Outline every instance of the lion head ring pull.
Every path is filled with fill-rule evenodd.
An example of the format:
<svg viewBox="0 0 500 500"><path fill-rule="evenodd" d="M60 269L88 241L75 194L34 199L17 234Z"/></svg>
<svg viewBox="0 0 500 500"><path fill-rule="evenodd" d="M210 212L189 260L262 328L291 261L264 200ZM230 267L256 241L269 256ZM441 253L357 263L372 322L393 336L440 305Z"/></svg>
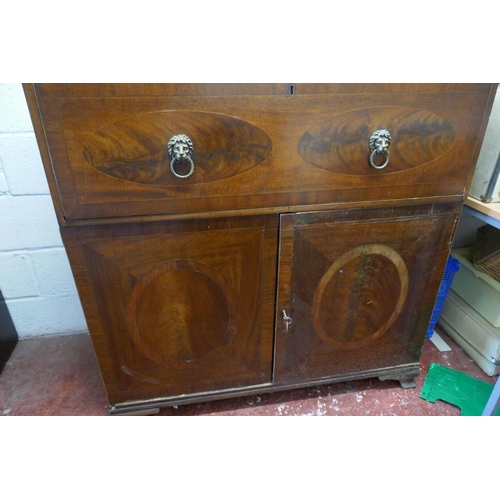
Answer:
<svg viewBox="0 0 500 500"><path fill-rule="evenodd" d="M192 140L186 135L180 134L172 137L169 141L167 147L168 153L171 158L170 169L173 175L178 178L188 178L193 174L195 167L194 163L191 157L194 152L194 148ZM190 165L189 173L183 174L178 173L175 169L175 163L186 163L187 161Z"/></svg>
<svg viewBox="0 0 500 500"><path fill-rule="evenodd" d="M389 146L391 141L391 135L388 130L383 129L379 129L372 134L369 141L369 146L371 151L370 158L370 164L373 168L378 169L383 169L388 165L390 158ZM375 164L375 156L380 156L385 154L385 160L383 164L379 165Z"/></svg>

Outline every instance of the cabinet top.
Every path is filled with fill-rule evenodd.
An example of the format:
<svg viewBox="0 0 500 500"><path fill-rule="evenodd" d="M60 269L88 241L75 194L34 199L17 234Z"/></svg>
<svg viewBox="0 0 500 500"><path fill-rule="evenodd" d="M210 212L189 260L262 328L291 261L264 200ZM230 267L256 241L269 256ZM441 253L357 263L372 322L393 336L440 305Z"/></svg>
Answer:
<svg viewBox="0 0 500 500"><path fill-rule="evenodd" d="M43 89L56 98L83 97L126 97L149 96L232 96L255 95L303 95L377 93L400 93L423 92L443 93L452 92L480 92L489 90L490 84L452 83L288 83L95 83L75 84L55 83L45 84L35 84L39 89Z"/></svg>

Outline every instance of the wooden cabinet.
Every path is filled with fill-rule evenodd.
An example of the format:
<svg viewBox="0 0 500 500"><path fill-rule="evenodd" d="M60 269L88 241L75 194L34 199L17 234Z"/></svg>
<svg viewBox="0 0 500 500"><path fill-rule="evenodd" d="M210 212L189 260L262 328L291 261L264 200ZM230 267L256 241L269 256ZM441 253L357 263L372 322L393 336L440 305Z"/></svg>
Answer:
<svg viewBox="0 0 500 500"><path fill-rule="evenodd" d="M495 87L487 84L396 84L370 85L299 84L291 94L288 84L38 84L26 85L25 91L64 240L107 391L111 414L152 409L162 406L359 378L397 379L409 386L418 372L418 362L442 274L485 129Z"/></svg>

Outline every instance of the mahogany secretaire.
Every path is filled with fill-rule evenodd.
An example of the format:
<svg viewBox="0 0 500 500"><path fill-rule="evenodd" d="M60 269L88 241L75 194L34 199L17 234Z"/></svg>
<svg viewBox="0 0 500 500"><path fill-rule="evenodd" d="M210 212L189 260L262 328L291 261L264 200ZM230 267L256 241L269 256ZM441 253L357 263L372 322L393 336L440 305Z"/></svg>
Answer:
<svg viewBox="0 0 500 500"><path fill-rule="evenodd" d="M24 84L24 88L62 234L105 385L112 414L154 411L158 407L362 378L396 379L409 386L419 371L419 358L461 209L468 190L497 85L480 84Z"/></svg>

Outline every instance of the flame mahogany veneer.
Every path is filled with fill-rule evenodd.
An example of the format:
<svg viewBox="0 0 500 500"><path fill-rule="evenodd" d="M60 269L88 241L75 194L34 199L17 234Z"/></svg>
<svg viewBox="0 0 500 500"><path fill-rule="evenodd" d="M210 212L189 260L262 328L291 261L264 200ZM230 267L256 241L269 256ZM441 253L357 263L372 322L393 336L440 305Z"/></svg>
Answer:
<svg viewBox="0 0 500 500"><path fill-rule="evenodd" d="M365 378L396 379L409 388L419 371L419 359L441 279L484 134L496 87L489 84L295 84L291 93L289 84L24 84L24 88L62 234L98 360L112 414L155 412L158 407ZM383 128L391 134L389 165L379 170L370 166L370 136ZM168 145L171 138L182 133L191 139L193 148L191 158L172 161Z"/></svg>

